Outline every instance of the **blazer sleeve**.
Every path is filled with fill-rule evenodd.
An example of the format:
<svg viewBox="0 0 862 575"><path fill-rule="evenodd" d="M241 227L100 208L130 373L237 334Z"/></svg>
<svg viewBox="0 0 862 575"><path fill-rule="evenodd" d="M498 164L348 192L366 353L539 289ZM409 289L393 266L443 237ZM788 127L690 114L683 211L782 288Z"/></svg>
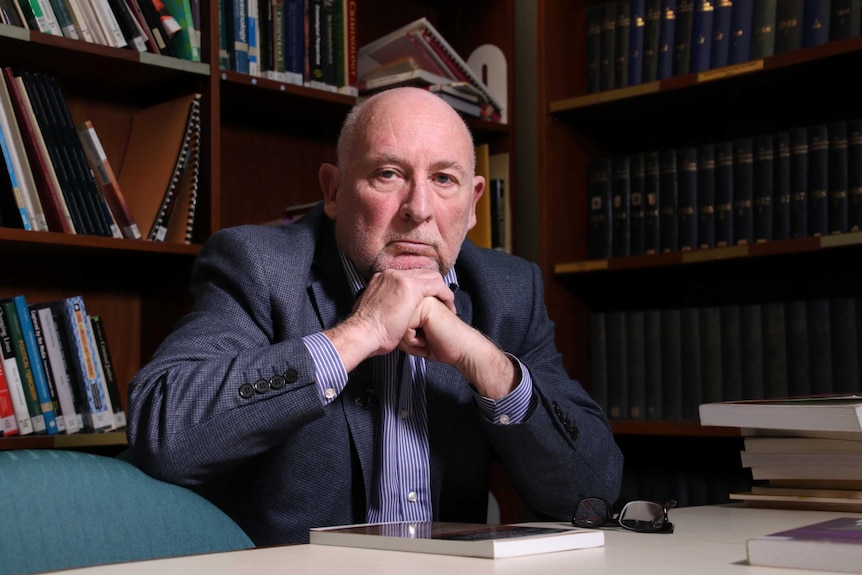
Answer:
<svg viewBox="0 0 862 575"><path fill-rule="evenodd" d="M306 291L310 261L287 261L282 254L296 253L296 241L277 228L247 226L225 230L214 235L201 250L193 268L192 283L195 305L130 382L128 436L137 463L153 476L179 484L196 485L269 449L313 418L323 417L323 408L314 381L314 364L301 338L310 329L320 329Z"/></svg>

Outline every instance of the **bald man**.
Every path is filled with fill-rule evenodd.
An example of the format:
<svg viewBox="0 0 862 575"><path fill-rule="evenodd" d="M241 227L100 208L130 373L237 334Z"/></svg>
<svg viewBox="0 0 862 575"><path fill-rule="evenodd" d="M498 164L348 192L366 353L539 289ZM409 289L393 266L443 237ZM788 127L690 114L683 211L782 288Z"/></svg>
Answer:
<svg viewBox="0 0 862 575"><path fill-rule="evenodd" d="M324 200L297 223L283 227L243 226L222 230L207 240L194 265L192 284L195 306L130 383L128 435L138 465L155 477L195 488L231 515L258 545L306 542L309 527L384 521L486 521L491 460L500 460L525 503L540 519L569 520L579 497L592 496L614 501L619 491L623 461L602 410L564 370L545 307L541 273L535 265L503 252L476 248L465 236L476 223L475 206L486 184L474 171L474 148L469 130L458 114L438 96L417 88L397 88L372 96L349 112L338 141L337 165L323 164L318 172Z"/></svg>

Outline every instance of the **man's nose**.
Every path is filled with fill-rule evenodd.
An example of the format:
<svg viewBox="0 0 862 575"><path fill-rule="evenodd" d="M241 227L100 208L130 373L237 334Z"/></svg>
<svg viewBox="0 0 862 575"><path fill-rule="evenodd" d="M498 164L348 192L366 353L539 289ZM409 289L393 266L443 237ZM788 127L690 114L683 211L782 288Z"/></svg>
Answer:
<svg viewBox="0 0 862 575"><path fill-rule="evenodd" d="M424 221L430 218L433 212L433 191L428 181L424 179L415 179L408 185L406 193L401 206L401 216L419 222Z"/></svg>

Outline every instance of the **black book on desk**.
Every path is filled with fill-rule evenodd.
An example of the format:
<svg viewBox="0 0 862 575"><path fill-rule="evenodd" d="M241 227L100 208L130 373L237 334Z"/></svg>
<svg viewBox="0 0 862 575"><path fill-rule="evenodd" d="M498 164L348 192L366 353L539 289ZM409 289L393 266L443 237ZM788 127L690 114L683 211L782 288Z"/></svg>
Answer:
<svg viewBox="0 0 862 575"><path fill-rule="evenodd" d="M630 187L629 156L618 156L611 159L611 218L612 237L611 242L611 256L616 257L630 256Z"/></svg>
<svg viewBox="0 0 862 575"><path fill-rule="evenodd" d="M612 216L611 187L611 161L608 157L590 162L588 169L588 212L589 216L588 247L588 259L606 259L611 257L612 243L612 230L611 226Z"/></svg>
<svg viewBox="0 0 862 575"><path fill-rule="evenodd" d="M697 147L697 206L698 220L697 225L698 247L702 249L715 247L715 166L714 147L711 143Z"/></svg>
<svg viewBox="0 0 862 575"><path fill-rule="evenodd" d="M614 36L615 47L614 48L614 88L621 88L629 86L629 57L631 26L631 5L629 0L625 0L617 2L616 18Z"/></svg>
<svg viewBox="0 0 862 575"><path fill-rule="evenodd" d="M847 126L848 147L847 151L848 169L848 226L851 231L862 231L862 118L855 118L848 121Z"/></svg>
<svg viewBox="0 0 862 575"><path fill-rule="evenodd" d="M714 145L715 169L715 245L719 248L734 245L733 196L733 146L731 142L721 142Z"/></svg>
<svg viewBox="0 0 862 575"><path fill-rule="evenodd" d="M733 141L733 215L734 243L738 245L743 244L751 244L754 240L753 211L753 140L749 138L741 138Z"/></svg>
<svg viewBox="0 0 862 575"><path fill-rule="evenodd" d="M693 27L694 9L695 0L677 0L677 5L675 21L672 69L673 76L689 73L691 66L692 32Z"/></svg>
<svg viewBox="0 0 862 575"><path fill-rule="evenodd" d="M847 125L843 120L829 124L828 129L829 148L828 153L828 231L833 234L849 232L848 175L848 152Z"/></svg>
<svg viewBox="0 0 862 575"><path fill-rule="evenodd" d="M657 80L657 70L659 50L659 39L661 27L661 14L662 0L646 0L644 14L643 46L642 65L642 82L647 83Z"/></svg>
<svg viewBox="0 0 862 575"><path fill-rule="evenodd" d="M656 150L644 153L644 253L649 254L659 253L661 248L660 239L660 179L659 154Z"/></svg>
<svg viewBox="0 0 862 575"><path fill-rule="evenodd" d="M713 69L727 66L730 46L730 40L733 2L730 0L714 0L713 31L710 66Z"/></svg>
<svg viewBox="0 0 862 575"><path fill-rule="evenodd" d="M676 152L677 156L678 218L678 235L679 249L683 251L690 251L698 248L698 194L697 190L698 178L698 166L697 151L694 146L680 148Z"/></svg>
<svg viewBox="0 0 862 575"><path fill-rule="evenodd" d="M775 168L773 179L773 221L772 232L774 240L782 240L790 238L790 215L791 187L790 134L786 131L775 133L774 144L774 164Z"/></svg>
<svg viewBox="0 0 862 575"><path fill-rule="evenodd" d="M776 7L776 24L775 53L778 54L800 49L802 47L803 23L805 8L805 0L781 0Z"/></svg>
<svg viewBox="0 0 862 575"><path fill-rule="evenodd" d="M774 197L774 173L775 169L773 135L769 134L754 138L753 177L753 226L755 242L765 242L773 239L773 221L774 211L772 202Z"/></svg>
<svg viewBox="0 0 862 575"><path fill-rule="evenodd" d="M645 254L645 179L644 156L640 152L629 156L630 196L630 215L629 219L630 227L629 239L631 255L640 255Z"/></svg>
<svg viewBox="0 0 862 575"><path fill-rule="evenodd" d="M755 0L752 18L751 55L751 59L754 60L765 58L774 55L775 51L776 23L776 16L778 0Z"/></svg>
<svg viewBox="0 0 862 575"><path fill-rule="evenodd" d="M790 230L792 238L808 237L808 179L809 175L808 166L808 141L807 128L800 127L791 130L790 135L790 166L791 170L790 183Z"/></svg>
<svg viewBox="0 0 862 575"><path fill-rule="evenodd" d="M659 152L659 181L660 195L659 199L660 225L660 247L662 253L677 251L679 247L678 227L678 185L677 176L676 149L666 149Z"/></svg>
<svg viewBox="0 0 862 575"><path fill-rule="evenodd" d="M820 236L829 234L829 133L827 124L818 124L808 127L808 208L809 236Z"/></svg>

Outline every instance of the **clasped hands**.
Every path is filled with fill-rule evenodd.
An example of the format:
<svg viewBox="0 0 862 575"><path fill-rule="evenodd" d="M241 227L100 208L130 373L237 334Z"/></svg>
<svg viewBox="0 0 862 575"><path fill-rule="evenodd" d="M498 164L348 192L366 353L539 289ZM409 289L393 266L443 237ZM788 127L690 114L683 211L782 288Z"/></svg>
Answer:
<svg viewBox="0 0 862 575"><path fill-rule="evenodd" d="M374 274L355 305L352 314L340 324L326 333L337 349L347 370L351 370L367 357L386 354L397 348L406 353L449 365L457 369L480 394L493 399L499 399L514 388L516 375L520 377L509 358L482 334L457 316L454 300L454 294L438 272L424 269L388 270Z"/></svg>

